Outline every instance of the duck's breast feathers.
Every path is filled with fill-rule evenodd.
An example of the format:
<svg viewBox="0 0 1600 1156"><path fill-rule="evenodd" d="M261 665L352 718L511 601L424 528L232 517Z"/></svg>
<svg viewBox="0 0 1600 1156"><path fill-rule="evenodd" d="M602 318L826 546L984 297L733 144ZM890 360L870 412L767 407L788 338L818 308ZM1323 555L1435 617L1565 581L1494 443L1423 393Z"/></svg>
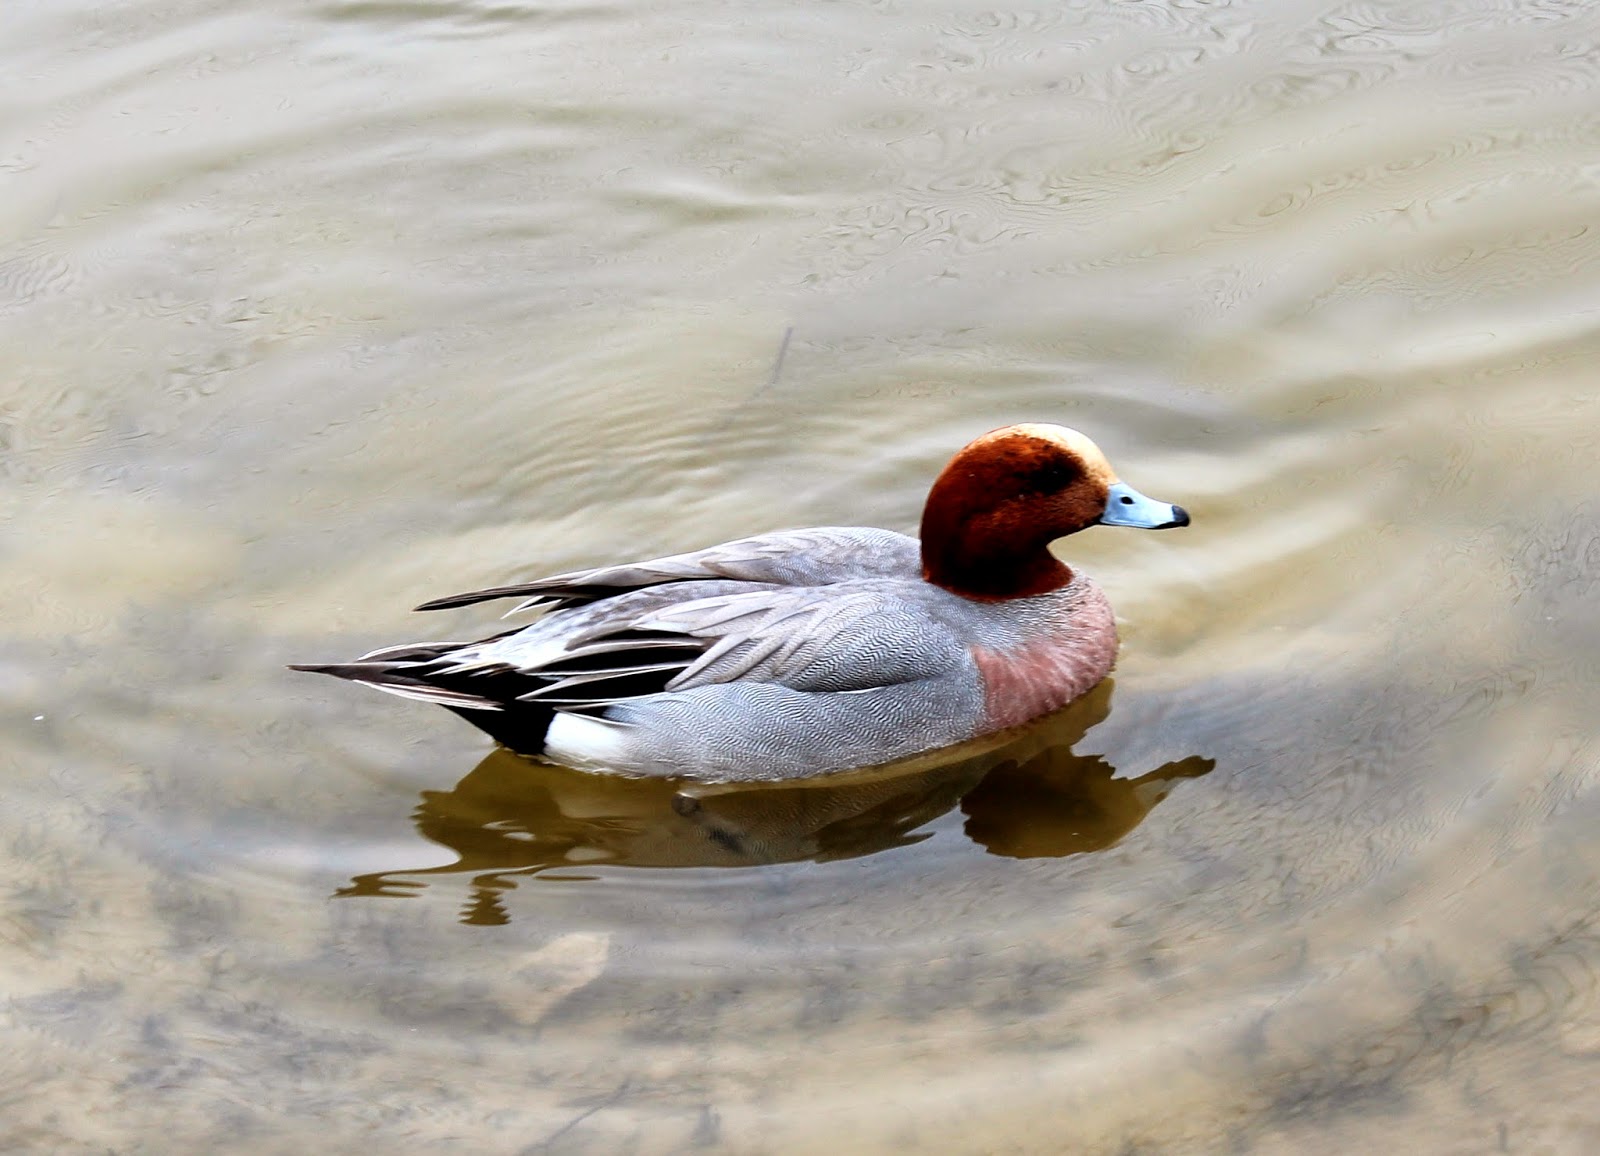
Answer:
<svg viewBox="0 0 1600 1156"><path fill-rule="evenodd" d="M457 594L423 603L417 610L452 608L489 600L516 597L528 600L520 609L541 605L568 606L609 598L628 591L680 582L727 580L785 586L819 586L865 578L915 577L920 569L919 543L906 535L871 527L818 527L756 535L697 551L644 561L564 573L529 582Z"/></svg>
<svg viewBox="0 0 1600 1156"><path fill-rule="evenodd" d="M1118 646L1115 619L1108 601L1093 581L1077 574L1067 588L1028 602L1004 604L993 609L994 619L1011 619L1008 630L995 630L970 648L982 683L984 729L995 730L1015 726L1069 703L1099 683L1112 668Z"/></svg>

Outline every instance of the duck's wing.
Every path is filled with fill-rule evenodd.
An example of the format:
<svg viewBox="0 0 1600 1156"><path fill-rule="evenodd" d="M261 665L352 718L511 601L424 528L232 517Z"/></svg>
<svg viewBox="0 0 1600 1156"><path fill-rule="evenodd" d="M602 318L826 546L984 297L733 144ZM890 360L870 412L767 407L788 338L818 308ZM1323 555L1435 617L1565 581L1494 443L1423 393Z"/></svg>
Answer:
<svg viewBox="0 0 1600 1156"><path fill-rule="evenodd" d="M418 684L446 690L457 707L470 697L480 710L543 705L563 712L602 713L607 707L661 693L737 681L772 682L807 691L860 691L948 673L965 653L948 630L907 596L911 583L869 581L849 590L760 586L667 604L657 591L637 591L623 598L555 613L526 629L440 653L419 654L420 663L382 651L361 661L382 663L386 677L361 679L415 697Z"/></svg>
<svg viewBox="0 0 1600 1156"><path fill-rule="evenodd" d="M818 589L727 595L669 607L639 622L641 627L662 633L691 637L704 644L703 653L668 684L669 691L744 680L779 683L796 690L854 691L936 677L949 671L953 658L966 652L939 617L929 614L921 596L925 588L920 578L913 581L863 581L843 590Z"/></svg>
<svg viewBox="0 0 1600 1156"><path fill-rule="evenodd" d="M761 534L698 551L639 562L570 572L528 582L456 594L422 603L417 610L454 608L491 600L518 597L527 600L512 610L571 607L662 584L694 581L729 580L795 587L827 585L859 578L911 578L920 575L920 546L916 539L889 530L861 527L820 527Z"/></svg>

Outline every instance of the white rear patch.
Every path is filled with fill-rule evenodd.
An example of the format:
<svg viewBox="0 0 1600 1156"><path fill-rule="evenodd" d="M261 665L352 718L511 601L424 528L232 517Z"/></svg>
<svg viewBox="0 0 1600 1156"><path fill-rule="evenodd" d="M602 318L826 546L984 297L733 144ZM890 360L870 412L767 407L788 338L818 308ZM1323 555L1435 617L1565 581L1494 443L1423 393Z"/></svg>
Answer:
<svg viewBox="0 0 1600 1156"><path fill-rule="evenodd" d="M555 761L580 769L617 769L629 767L633 762L629 730L632 728L587 716L556 711L545 736L544 754Z"/></svg>

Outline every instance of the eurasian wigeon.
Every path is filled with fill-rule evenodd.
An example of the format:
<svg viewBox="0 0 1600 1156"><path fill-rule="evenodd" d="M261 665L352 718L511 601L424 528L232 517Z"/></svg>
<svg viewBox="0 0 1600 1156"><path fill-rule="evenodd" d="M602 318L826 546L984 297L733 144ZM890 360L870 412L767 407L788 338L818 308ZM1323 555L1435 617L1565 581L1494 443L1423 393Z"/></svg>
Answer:
<svg viewBox="0 0 1600 1156"><path fill-rule="evenodd" d="M1012 727L1065 705L1101 681L1113 664L1118 640L1112 610L1100 588L1051 554L1050 542L1097 524L1162 529L1189 524L1183 508L1148 498L1118 480L1099 448L1084 434L1055 424L1020 424L985 433L958 452L931 486L917 538L878 528L824 527L761 534L691 553L582 571L441 598L417 609L442 609L502 598L525 599L512 611L545 610L533 624L475 642L417 644L380 649L349 663L296 666L448 707L514 750L575 767L616 773L722 781L793 779L884 763Z"/></svg>

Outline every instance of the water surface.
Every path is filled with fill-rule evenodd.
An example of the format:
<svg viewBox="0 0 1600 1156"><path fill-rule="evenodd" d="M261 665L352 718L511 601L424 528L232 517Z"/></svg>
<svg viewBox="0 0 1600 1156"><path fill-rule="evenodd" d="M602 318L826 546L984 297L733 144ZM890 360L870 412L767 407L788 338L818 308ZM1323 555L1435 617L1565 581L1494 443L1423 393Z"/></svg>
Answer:
<svg viewBox="0 0 1600 1156"><path fill-rule="evenodd" d="M1600 16L1573 2L798 4L163 3L13 4L0 50L0 619L7 803L0 827L3 1146L24 1152L292 1152L374 1145L393 1152L1110 1152L1595 1151L1600 1140L1600 789L1594 722L1600 661L1600 392ZM1060 546L1110 592L1125 640L1114 684L1002 747L864 782L701 796L523 764L447 714L283 670L392 643L489 631L483 607L412 618L406 607L457 590L809 523L914 527L930 477L973 434L1012 420L1062 421L1092 433L1131 484L1194 513L1182 534L1085 533Z"/></svg>

